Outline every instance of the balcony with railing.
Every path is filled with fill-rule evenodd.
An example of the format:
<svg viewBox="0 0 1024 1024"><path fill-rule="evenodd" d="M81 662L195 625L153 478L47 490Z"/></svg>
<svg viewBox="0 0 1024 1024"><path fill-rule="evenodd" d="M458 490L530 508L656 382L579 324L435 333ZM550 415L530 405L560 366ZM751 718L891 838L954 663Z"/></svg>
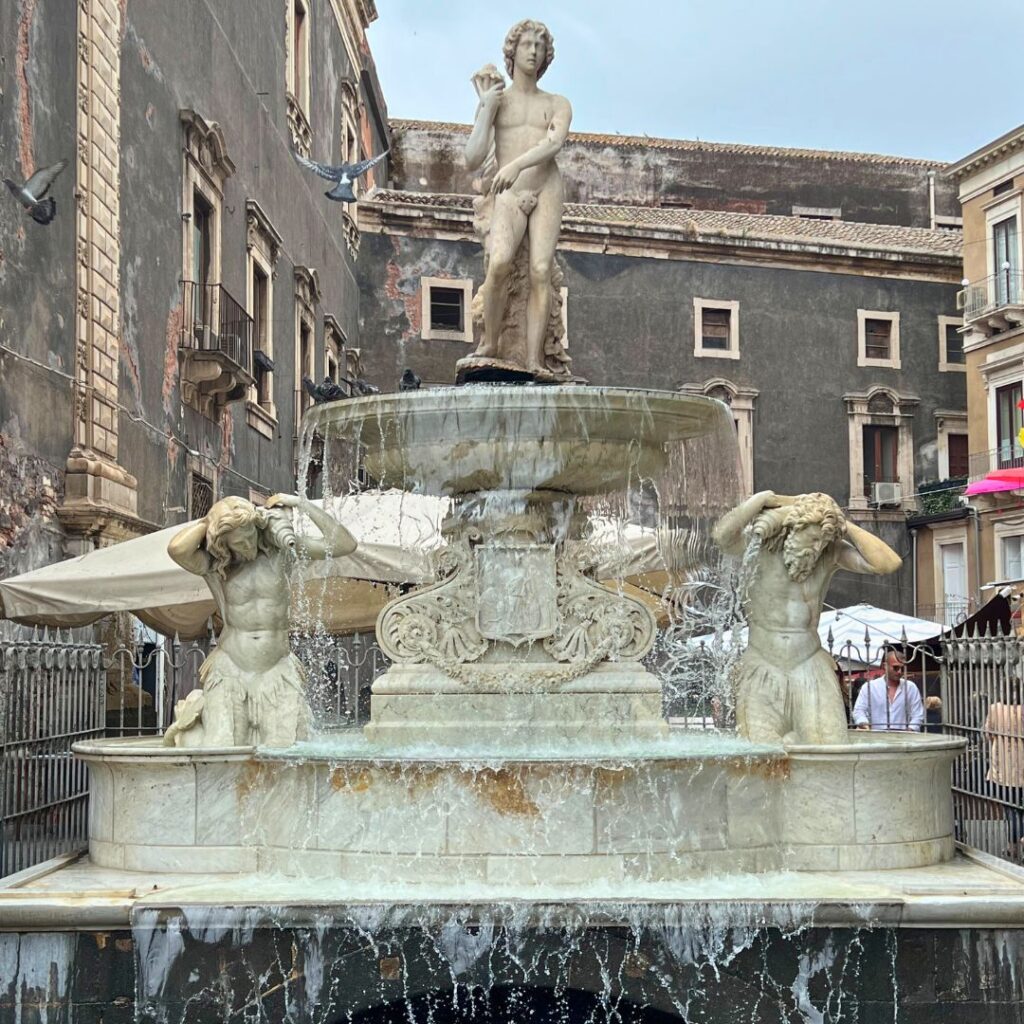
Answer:
<svg viewBox="0 0 1024 1024"><path fill-rule="evenodd" d="M1024 450L1016 442L1006 441L1000 446L989 450L970 453L968 459L968 481L972 482L984 478L988 473L998 470L1024 467Z"/></svg>
<svg viewBox="0 0 1024 1024"><path fill-rule="evenodd" d="M1000 333L1024 323L1024 271L1006 267L996 273L966 286L959 294L958 302L963 310L965 323L986 335Z"/></svg>
<svg viewBox="0 0 1024 1024"><path fill-rule="evenodd" d="M183 311L179 350L182 361L182 389L185 402L211 418L216 418L220 407L230 402L244 399L253 380L253 320L241 305L220 285L185 281L183 285Z"/></svg>

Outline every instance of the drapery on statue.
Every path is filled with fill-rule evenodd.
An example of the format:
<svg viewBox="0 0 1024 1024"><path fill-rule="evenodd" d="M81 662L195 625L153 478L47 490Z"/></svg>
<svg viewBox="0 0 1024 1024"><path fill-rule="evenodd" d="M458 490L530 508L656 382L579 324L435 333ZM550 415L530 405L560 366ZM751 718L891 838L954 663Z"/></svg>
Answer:
<svg viewBox="0 0 1024 1024"><path fill-rule="evenodd" d="M170 542L167 552L176 563L207 580L224 624L216 647L200 669L202 687L177 704L175 720L163 737L166 745L193 747L251 745L286 747L307 736L310 719L303 666L289 650L289 564L298 552L316 560L347 555L357 547L349 532L321 509L296 495L276 494L261 508L240 497L227 497L214 504L207 516L183 528ZM319 528L323 539L297 535L287 509L299 509Z"/></svg>
<svg viewBox="0 0 1024 1024"><path fill-rule="evenodd" d="M789 497L762 490L722 517L714 531L715 540L727 554L742 556L751 544L756 562L744 602L749 631L748 644L735 669L737 732L753 742L843 743L848 738L845 710L833 659L821 646L817 630L823 602L832 576L838 569L867 574L887 574L898 570L902 560L885 542L846 520L839 506L827 495L815 493Z"/></svg>
<svg viewBox="0 0 1024 1024"><path fill-rule="evenodd" d="M554 58L553 39L545 24L528 20L517 23L507 34L503 49L506 68L513 81L509 88L492 63L472 77L480 99L464 159L469 170L481 169L481 196L474 201L474 226L484 247L485 280L473 302L473 319L483 335L475 354L458 362L460 379L497 370L548 381L571 380L570 359L566 349L562 316L562 272L555 259L563 206L563 183L555 158L567 139L572 110L566 98L539 90L536 83Z"/></svg>

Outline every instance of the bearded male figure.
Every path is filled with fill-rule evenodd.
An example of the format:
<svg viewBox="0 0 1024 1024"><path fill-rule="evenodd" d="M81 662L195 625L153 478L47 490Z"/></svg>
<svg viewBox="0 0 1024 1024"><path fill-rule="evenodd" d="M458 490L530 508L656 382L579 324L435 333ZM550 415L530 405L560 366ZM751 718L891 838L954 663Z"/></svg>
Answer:
<svg viewBox="0 0 1024 1024"><path fill-rule="evenodd" d="M748 645L735 668L737 727L739 734L754 742L842 743L847 735L845 708L832 657L822 649L817 630L822 606L832 575L839 569L878 575L897 571L902 559L883 541L846 520L839 506L827 495L814 493L791 497L762 490L725 515L714 529L715 540L726 554L743 556L749 544L755 545L756 565L746 593L745 609L749 630Z"/></svg>
<svg viewBox="0 0 1024 1024"><path fill-rule="evenodd" d="M163 738L166 745L209 746L261 745L284 748L307 736L310 714L305 694L305 672L289 647L289 567L297 553L316 559L348 555L357 545L346 529L321 509L296 495L276 494L261 509L241 497L227 497L214 504L207 515L174 535L167 552L180 566L205 578L223 621L217 647L199 671L202 687L177 704L176 719ZM320 529L322 539L297 534L285 509L298 508Z"/></svg>
<svg viewBox="0 0 1024 1024"><path fill-rule="evenodd" d="M541 23L525 19L508 32L503 49L505 67L513 82L506 90L504 79L491 64L473 76L480 97L473 128L464 151L468 170L484 168L483 197L475 201L476 227L484 243L486 276L474 306L475 319L482 315L483 338L475 356L460 362L470 364L492 360L509 369L519 369L541 379L569 379L569 358L565 348L561 316L560 271L554 262L563 208L563 181L555 159L567 137L572 113L570 103L563 97L540 90L536 84L554 58L554 45L550 31ZM496 164L485 168L492 156Z"/></svg>

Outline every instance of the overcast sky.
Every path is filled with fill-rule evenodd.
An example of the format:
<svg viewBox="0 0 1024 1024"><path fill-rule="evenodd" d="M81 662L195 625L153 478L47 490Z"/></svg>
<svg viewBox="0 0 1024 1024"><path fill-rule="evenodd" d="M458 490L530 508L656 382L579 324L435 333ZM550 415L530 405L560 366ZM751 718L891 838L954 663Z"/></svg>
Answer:
<svg viewBox="0 0 1024 1024"><path fill-rule="evenodd" d="M525 16L545 20L555 37L556 57L541 86L570 98L574 130L871 152L955 160L1024 121L1024 94L1017 84L1017 54L1024 31L1024 0L804 0L639 0L631 3L606 0L377 0L378 19L368 33L391 117L470 121L476 102L469 76L486 62L501 65L501 43L509 26Z"/></svg>

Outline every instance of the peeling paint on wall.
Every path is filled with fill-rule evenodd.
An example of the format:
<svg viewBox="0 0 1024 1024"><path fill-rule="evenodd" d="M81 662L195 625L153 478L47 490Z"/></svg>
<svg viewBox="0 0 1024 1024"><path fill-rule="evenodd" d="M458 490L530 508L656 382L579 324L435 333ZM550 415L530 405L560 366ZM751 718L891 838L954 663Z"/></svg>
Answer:
<svg viewBox="0 0 1024 1024"><path fill-rule="evenodd" d="M172 416L174 394L178 379L178 348L183 322L183 303L180 302L169 311L166 325L164 366L163 370L162 397L164 411L168 416Z"/></svg>
<svg viewBox="0 0 1024 1024"><path fill-rule="evenodd" d="M55 536L61 531L54 514L62 496L63 474L43 459L27 453L20 439L21 425L13 416L0 427L0 577L49 562Z"/></svg>
<svg viewBox="0 0 1024 1024"><path fill-rule="evenodd" d="M31 55L31 34L37 0L22 0L22 5L18 28L18 39L16 53L16 78L18 86L18 137L20 166L23 177L27 178L34 172L31 100L28 68Z"/></svg>

